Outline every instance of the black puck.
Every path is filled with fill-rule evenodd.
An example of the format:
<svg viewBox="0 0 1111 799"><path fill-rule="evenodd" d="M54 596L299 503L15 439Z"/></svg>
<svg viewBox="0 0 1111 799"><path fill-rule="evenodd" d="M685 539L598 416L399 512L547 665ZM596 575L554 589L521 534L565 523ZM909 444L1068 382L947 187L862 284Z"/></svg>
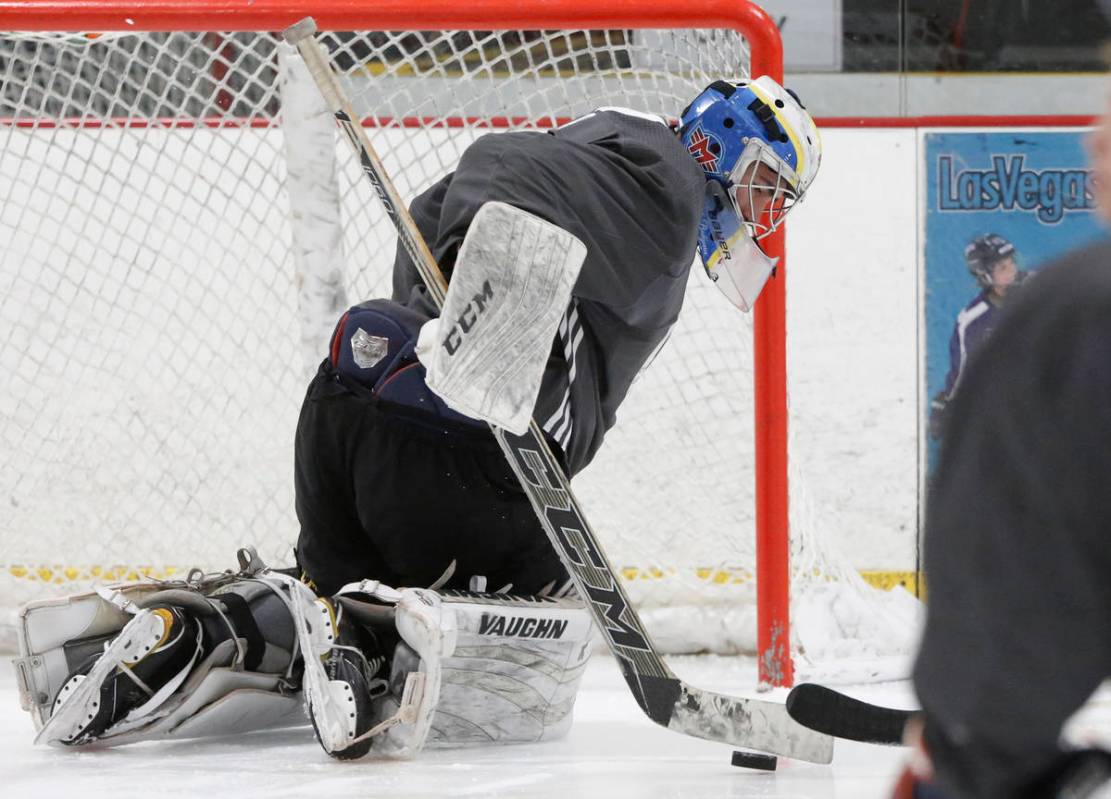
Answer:
<svg viewBox="0 0 1111 799"><path fill-rule="evenodd" d="M732 753L731 763L734 766L769 771L775 771L777 767L777 757L773 755L768 755L759 753L736 750Z"/></svg>

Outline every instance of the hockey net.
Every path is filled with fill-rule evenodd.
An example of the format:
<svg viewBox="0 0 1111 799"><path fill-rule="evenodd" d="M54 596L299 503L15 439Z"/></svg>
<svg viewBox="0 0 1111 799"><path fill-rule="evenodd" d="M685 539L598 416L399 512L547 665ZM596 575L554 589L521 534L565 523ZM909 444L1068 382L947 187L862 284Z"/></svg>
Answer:
<svg viewBox="0 0 1111 799"><path fill-rule="evenodd" d="M0 606L78 589L93 581L182 574L189 568L226 569L240 545L251 544L272 564L290 565L297 531L292 492L292 441L299 405L335 321L348 304L389 293L395 233L291 50L260 20L257 31L191 32L0 33L0 370L10 388L0 395L0 498ZM752 335L750 318L732 308L695 268L682 315L665 349L634 386L598 458L573 484L658 644L667 652L752 651L756 643ZM648 29L634 16L625 25L588 29L459 30L374 32L336 23L321 37L402 196L413 197L448 171L475 136L512 129L545 129L604 105L675 115L712 79L738 80L749 72L749 48L738 29ZM801 485L792 508L792 592L797 597L860 581L803 518Z"/></svg>

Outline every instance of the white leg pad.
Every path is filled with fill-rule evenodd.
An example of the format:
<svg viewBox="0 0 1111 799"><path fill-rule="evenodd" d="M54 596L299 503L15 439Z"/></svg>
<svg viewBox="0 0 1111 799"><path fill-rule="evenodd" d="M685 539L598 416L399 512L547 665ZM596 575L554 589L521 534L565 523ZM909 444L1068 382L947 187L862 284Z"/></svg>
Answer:
<svg viewBox="0 0 1111 799"><path fill-rule="evenodd" d="M21 609L19 620L20 656L14 660L22 707L30 713L39 733L35 741L61 745L83 726L100 695L99 684L118 665L136 660L148 642L160 640L163 622L157 614L137 607L157 592L183 585L143 582L30 603ZM252 730L308 724L301 707L301 696L283 675L248 671L236 663L237 645L229 638L202 660L190 664L157 690L151 698L96 738L97 746L110 746L155 739L177 739L245 733ZM79 659L99 653L99 659L88 676L69 678L73 665L72 646L81 641L87 642ZM98 641L106 642L98 652Z"/></svg>
<svg viewBox="0 0 1111 799"><path fill-rule="evenodd" d="M290 605L289 592L281 581L263 577L270 574L258 560L240 558L240 574L190 575L186 580L123 582L70 596L27 603L19 612L19 657L14 659L22 709L29 711L38 732L36 742L63 743L83 727L100 696L100 686L113 669L140 660L146 646L155 645L162 637L163 622L158 613L140 607L158 601L211 612L208 600L242 580L270 583ZM280 673L246 671L242 663L247 644L243 639L227 639L201 659L196 656L171 679L152 688L153 695L96 738L97 746L113 746L142 740L224 735L266 728L305 725L300 692L290 681L290 669ZM94 656L98 657L87 677L70 677L75 664Z"/></svg>
<svg viewBox="0 0 1111 799"><path fill-rule="evenodd" d="M18 621L19 657L14 661L20 693L21 707L31 714L36 730L40 730L50 717L54 700L68 679L71 669L64 647L74 640L104 638L118 634L134 616L91 591L70 596L32 602L21 608ZM132 601L159 589L155 585L149 583L119 587L119 591Z"/></svg>
<svg viewBox="0 0 1111 799"><path fill-rule="evenodd" d="M399 628L414 651L395 653L391 686L414 667L425 672L433 683L435 702L424 705L433 709L425 724L398 725L387 732L381 749L392 754L411 755L424 746L445 747L542 741L562 737L570 727L575 696L591 650L592 624L589 612L578 601L449 592L438 595L441 619L451 618L451 627L442 638L452 645L420 652L403 630L408 612L399 606Z"/></svg>
<svg viewBox="0 0 1111 799"><path fill-rule="evenodd" d="M380 703L379 717L400 716L399 723L388 728L374 747L377 752L394 757L411 757L421 750L432 728L434 713L440 698L443 660L455 651L457 632L457 624L454 608L444 603L437 592L426 589L402 589L397 604L396 625L404 643L396 649L391 670L391 692Z"/></svg>

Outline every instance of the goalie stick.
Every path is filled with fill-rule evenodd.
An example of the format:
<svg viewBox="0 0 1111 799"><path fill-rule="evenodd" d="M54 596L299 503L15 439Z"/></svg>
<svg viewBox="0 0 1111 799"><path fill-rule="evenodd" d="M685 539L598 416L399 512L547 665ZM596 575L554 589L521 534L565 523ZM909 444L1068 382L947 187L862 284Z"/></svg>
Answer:
<svg viewBox="0 0 1111 799"><path fill-rule="evenodd" d="M689 686L674 675L655 650L571 490L569 481L533 419L524 435L516 436L491 424L491 430L517 476L551 542L589 606L638 704L651 720L669 729L704 739L819 763L828 763L832 759L833 739L794 722L782 704L762 700L727 696ZM284 30L284 39L298 50L398 232L399 239L417 267L433 301L442 308L448 284L353 111L320 43L315 38L316 27L312 18L306 18Z"/></svg>
<svg viewBox="0 0 1111 799"><path fill-rule="evenodd" d="M894 709L868 703L851 697L828 687L812 683L802 683L791 689L786 701L787 711L794 720L811 729L839 738L868 743L884 745L902 745L904 728L911 719L920 715L920 711Z"/></svg>

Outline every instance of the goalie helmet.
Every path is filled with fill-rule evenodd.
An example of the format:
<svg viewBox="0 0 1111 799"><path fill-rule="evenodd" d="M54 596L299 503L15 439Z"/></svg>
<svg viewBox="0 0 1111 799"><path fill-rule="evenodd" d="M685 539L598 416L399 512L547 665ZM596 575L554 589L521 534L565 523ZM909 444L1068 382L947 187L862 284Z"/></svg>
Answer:
<svg viewBox="0 0 1111 799"><path fill-rule="evenodd" d="M729 196L735 209L758 241L779 227L787 213L804 195L817 173L821 155L820 137L813 120L794 94L766 75L754 80L734 85L718 80L705 89L683 112L680 121L680 135L685 146L710 178L720 183ZM752 193L761 190L774 192L766 211L755 218L748 218L743 209L754 208ZM760 174L767 175L769 180L758 180ZM758 170L761 163L769 169Z"/></svg>
<svg viewBox="0 0 1111 799"><path fill-rule="evenodd" d="M989 288L994 285L993 270L996 264L1007 258L1013 258L1017 255L1013 243L1002 236L994 233L990 233L974 239L965 247L964 256L968 269L982 287Z"/></svg>
<svg viewBox="0 0 1111 799"><path fill-rule="evenodd" d="M699 94L681 115L679 127L680 139L707 175L707 189L699 236L699 251L710 278L743 310L749 310L774 265L752 241L758 241L775 231L812 184L820 165L821 145L817 127L796 96L768 76L736 85L717 80Z"/></svg>

